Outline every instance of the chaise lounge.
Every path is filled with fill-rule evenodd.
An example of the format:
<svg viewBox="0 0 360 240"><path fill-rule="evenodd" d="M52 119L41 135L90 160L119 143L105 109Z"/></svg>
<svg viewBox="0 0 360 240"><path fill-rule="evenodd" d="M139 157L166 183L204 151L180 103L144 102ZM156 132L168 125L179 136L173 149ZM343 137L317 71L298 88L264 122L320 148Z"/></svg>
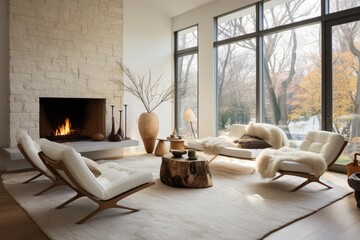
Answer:
<svg viewBox="0 0 360 240"><path fill-rule="evenodd" d="M288 146L289 142L287 137L283 130L278 127L277 126L263 123L257 123L251 122L247 125L237 124L232 125L229 132L223 134L217 137L206 137L206 138L190 140L187 146L194 149L203 151L208 154L222 155L244 159L254 160L264 148L270 147L278 149L283 146Z"/></svg>

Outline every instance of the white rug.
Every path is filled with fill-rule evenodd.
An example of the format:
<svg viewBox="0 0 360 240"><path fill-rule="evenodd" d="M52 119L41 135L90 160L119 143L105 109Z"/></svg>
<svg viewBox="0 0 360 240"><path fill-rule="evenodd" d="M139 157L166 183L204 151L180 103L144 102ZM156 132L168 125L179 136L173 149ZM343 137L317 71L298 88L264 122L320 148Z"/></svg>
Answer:
<svg viewBox="0 0 360 240"><path fill-rule="evenodd" d="M66 207L58 210L53 208L75 195L70 188L63 186L55 188L37 197L32 195L50 185L50 180L43 178L27 184L18 184L36 172L31 172L16 174L3 174L3 182L6 189L39 226L49 238L55 239L161 239L260 239L273 231L314 212L352 192L343 179L339 179L330 174L325 174L322 179L335 188L326 190L321 185L314 183L294 193L289 191L304 180L296 177L284 177L276 181L269 181L263 180L255 174L249 175L253 169L253 162L236 160L220 157L212 162L210 166L213 179L213 187L201 189L188 189L168 187L159 181L159 173L161 158L150 155L145 155L119 160L124 166L149 170L153 172L156 179L155 185L120 201L122 205L140 208L139 212L129 213L121 209L110 209L103 212L81 225L74 224L98 206L86 198L80 198Z"/></svg>

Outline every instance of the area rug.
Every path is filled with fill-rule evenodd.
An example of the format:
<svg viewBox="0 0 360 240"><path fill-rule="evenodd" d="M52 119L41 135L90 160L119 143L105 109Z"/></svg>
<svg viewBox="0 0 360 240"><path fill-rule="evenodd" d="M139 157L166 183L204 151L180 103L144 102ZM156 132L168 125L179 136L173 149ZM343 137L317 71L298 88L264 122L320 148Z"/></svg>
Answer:
<svg viewBox="0 0 360 240"><path fill-rule="evenodd" d="M307 186L297 192L288 192L295 186L299 184L304 180L294 177L285 177L276 181L263 180L253 172L253 167L249 162L219 157L210 163L210 167L213 180L213 187L198 189L174 188L163 184L159 179L159 173L161 158L150 155L143 155L117 160L121 164L128 167L152 171L156 180L156 184L121 201L122 205L139 208L140 212L130 213L122 209L110 209L103 212L81 225L74 224L98 206L86 198L79 199L62 209L53 209L58 205L73 196L74 192L66 186L57 187L39 196L32 195L50 185L49 179L41 178L28 184L19 184L36 172L30 172L14 174L6 174L2 176L4 185L9 193L39 226L50 239L160 239L260 239L272 232L308 215L313 213L352 192L343 178L337 178L330 174L324 174L323 181L331 185L334 189L327 189L316 183Z"/></svg>

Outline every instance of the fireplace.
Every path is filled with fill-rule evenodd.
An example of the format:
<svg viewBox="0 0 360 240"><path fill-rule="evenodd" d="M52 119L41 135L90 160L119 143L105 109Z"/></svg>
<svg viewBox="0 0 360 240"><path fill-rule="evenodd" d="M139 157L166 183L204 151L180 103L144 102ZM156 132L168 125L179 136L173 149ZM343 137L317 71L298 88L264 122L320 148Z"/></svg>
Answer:
<svg viewBox="0 0 360 240"><path fill-rule="evenodd" d="M105 135L105 116L106 111L105 107L106 101L105 99L70 98L45 98L41 97L39 102L40 104L39 129L40 137L55 141L77 141L90 139L94 135L98 133Z"/></svg>

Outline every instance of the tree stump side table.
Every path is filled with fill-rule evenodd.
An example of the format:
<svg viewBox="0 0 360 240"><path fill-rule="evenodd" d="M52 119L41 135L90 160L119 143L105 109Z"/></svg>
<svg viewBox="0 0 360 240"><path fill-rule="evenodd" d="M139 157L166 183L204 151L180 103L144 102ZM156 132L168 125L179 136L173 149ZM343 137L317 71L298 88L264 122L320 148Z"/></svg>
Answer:
<svg viewBox="0 0 360 240"><path fill-rule="evenodd" d="M160 178L163 183L167 185L175 187L194 188L200 188L211 187L213 184L208 162L204 157L200 157L196 160L187 160L187 158L174 158L171 154L167 154L162 157L162 161L160 169Z"/></svg>

